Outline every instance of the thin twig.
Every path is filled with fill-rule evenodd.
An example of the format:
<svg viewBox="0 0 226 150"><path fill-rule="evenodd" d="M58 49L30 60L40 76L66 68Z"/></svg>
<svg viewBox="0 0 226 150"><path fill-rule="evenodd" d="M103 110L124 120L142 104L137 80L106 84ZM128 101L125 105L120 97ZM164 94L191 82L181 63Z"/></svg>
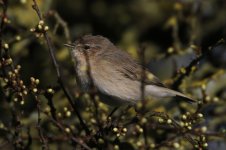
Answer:
<svg viewBox="0 0 226 150"><path fill-rule="evenodd" d="M185 69L186 70L185 73L181 74L176 80L173 84L172 87L172 89L177 90L178 90L178 89L181 84L183 80L186 76L189 76L192 71L192 67L196 65L200 62L200 60L204 59L204 58L212 53L213 48L214 48L219 45L223 43L221 42L225 42L224 41L220 41L217 43L209 49L203 53L191 62Z"/></svg>
<svg viewBox="0 0 226 150"><path fill-rule="evenodd" d="M55 53L55 48L53 44L52 45L52 41L48 35L47 32L45 32L43 33L47 44L51 58L52 61L54 66L57 73L58 81L64 92L64 93L66 96L69 102L76 114L80 122L80 123L88 135L89 133L90 135L90 132L88 128L84 122L79 112L77 107L74 103L73 100L74 102L73 98L66 87L64 85L63 79L61 73L60 74L60 69L58 64L56 60ZM36 0L33 0L33 4L32 6L33 8L36 12L39 18L39 20L43 20L43 18L37 4Z"/></svg>
<svg viewBox="0 0 226 150"><path fill-rule="evenodd" d="M38 131L39 136L42 144L42 149L44 150L48 150L49 149L48 144L48 140L44 137L43 132L41 127L41 123L40 108L40 102L37 96L38 95L34 95L36 102L37 106L38 120L36 127Z"/></svg>
<svg viewBox="0 0 226 150"><path fill-rule="evenodd" d="M94 105L95 110L95 114L94 115L97 122L97 124L99 128L100 131L102 132L103 129L101 124L100 121L98 114L99 114L98 108L98 104L95 98L96 91L94 86L92 74L91 76L91 68L90 59L88 54L87 51L84 51L84 55L87 63L87 74L90 80L90 86L91 92L89 93L92 101ZM80 42L85 42L81 40L83 40L84 39L79 39L82 41Z"/></svg>
<svg viewBox="0 0 226 150"><path fill-rule="evenodd" d="M141 62L142 67L141 70L142 68L141 73L141 84L140 89L141 93L142 107L142 116L145 112L145 101L146 103L145 96L145 85L146 75L144 65L145 67L145 48L143 44L139 50L139 54ZM145 146L145 149L148 149L147 131L146 125L145 122L142 126L143 130L144 130L143 134Z"/></svg>
<svg viewBox="0 0 226 150"><path fill-rule="evenodd" d="M3 0L3 4L2 8L3 8L1 20L0 29L0 55L2 58L2 42L3 38L2 40L3 31L5 24L5 19L7 18L7 14L6 14L8 6L8 0Z"/></svg>
<svg viewBox="0 0 226 150"><path fill-rule="evenodd" d="M29 129L28 127L27 132L28 137L25 139L28 139L28 141L24 149L26 150L30 149L32 142L33 139L32 138L30 132L30 127Z"/></svg>
<svg viewBox="0 0 226 150"><path fill-rule="evenodd" d="M48 101L48 104L50 108L50 112L52 117L53 117L53 119L57 120L56 109L53 102L52 97L53 97L52 94L50 94L46 92L45 94L44 94Z"/></svg>
<svg viewBox="0 0 226 150"><path fill-rule="evenodd" d="M3 8L1 20L0 29L0 56L2 60L3 52L3 32L5 24L5 20L7 17L8 2L8 0L3 0L3 4L2 8ZM1 68L2 72L2 73L5 77L6 75L6 71L4 66L2 70Z"/></svg>
<svg viewBox="0 0 226 150"><path fill-rule="evenodd" d="M62 28L63 28L64 32L67 42L67 43L71 43L71 39L70 34L68 27L67 22L62 19L62 17L58 14L59 13L53 10L49 11L49 14L52 15L53 15L57 22L57 24L56 24L54 32L56 32L60 24Z"/></svg>
<svg viewBox="0 0 226 150"><path fill-rule="evenodd" d="M68 132L66 132L64 127L63 126L60 122L55 120L54 118L50 117L51 121L65 134L66 134L68 138L69 138L74 142L78 144L84 148L88 150L91 150L91 148L87 145L84 143L82 142L84 141L80 140L77 138L73 136L70 136ZM46 112L45 114L47 115Z"/></svg>

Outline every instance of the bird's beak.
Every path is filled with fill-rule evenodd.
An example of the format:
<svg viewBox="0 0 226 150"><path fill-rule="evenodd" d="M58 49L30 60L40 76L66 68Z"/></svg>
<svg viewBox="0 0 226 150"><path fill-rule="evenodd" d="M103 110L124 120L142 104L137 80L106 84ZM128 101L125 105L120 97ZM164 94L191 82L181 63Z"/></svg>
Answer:
<svg viewBox="0 0 226 150"><path fill-rule="evenodd" d="M73 44L71 44L67 43L69 44L65 44L63 45L70 48L74 48L76 46Z"/></svg>

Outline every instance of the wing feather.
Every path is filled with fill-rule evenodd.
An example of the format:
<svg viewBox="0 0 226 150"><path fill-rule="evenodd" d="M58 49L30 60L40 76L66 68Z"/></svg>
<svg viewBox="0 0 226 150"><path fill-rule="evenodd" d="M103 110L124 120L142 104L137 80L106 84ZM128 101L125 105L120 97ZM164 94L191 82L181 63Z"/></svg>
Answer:
<svg viewBox="0 0 226 150"><path fill-rule="evenodd" d="M154 85L162 87L166 87L158 78L147 69L143 67L127 53L121 50L116 50L117 52L116 54L113 50L111 54L110 52L104 54L104 57L101 57L108 61L113 65L116 65L114 66L117 70L117 71L124 75L126 77L136 81L142 81L143 73L142 75L143 71L145 73L144 80L145 85Z"/></svg>

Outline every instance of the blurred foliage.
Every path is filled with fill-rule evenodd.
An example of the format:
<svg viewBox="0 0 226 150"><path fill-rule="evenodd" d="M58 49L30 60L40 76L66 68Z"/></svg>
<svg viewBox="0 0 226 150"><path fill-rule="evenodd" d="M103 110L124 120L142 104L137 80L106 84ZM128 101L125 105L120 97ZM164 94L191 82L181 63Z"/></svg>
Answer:
<svg viewBox="0 0 226 150"><path fill-rule="evenodd" d="M222 150L226 148L226 61L226 45L223 41L226 37L226 2L222 0L157 0L126 0L122 1L86 0L36 0L43 17L43 21L38 18L37 12L32 8L33 0L0 0L0 15L1 19L0 32L1 61L0 68L0 149L112 149L181 149L217 149ZM108 117L113 108L100 102L98 95L80 92L74 77L74 69L69 50L62 44L69 43L86 34L102 35L107 37L122 49L128 51L134 58L139 59L139 49L144 45L146 66L158 76L168 86L192 96L198 100L196 104L188 104L183 102L173 101L148 102L145 109L141 102L137 104L137 111L132 108L120 108L112 116ZM56 49L55 54L59 64L64 84L72 95L76 107L72 106L64 92L49 54L49 49L44 36L47 32ZM78 118L77 110L80 114L90 132L87 132L84 126ZM144 112L139 110L141 109L147 110Z"/></svg>

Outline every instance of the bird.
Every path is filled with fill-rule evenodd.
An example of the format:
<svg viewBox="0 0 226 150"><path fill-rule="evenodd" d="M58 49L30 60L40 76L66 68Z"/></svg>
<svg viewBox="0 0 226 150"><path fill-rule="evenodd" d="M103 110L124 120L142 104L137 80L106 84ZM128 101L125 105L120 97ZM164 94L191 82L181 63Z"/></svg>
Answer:
<svg viewBox="0 0 226 150"><path fill-rule="evenodd" d="M143 67L139 62L130 56L127 52L122 50L116 46L107 38L100 35L84 35L71 44L66 44L64 45L71 48L71 54L76 74L76 79L79 86L82 90L87 92L94 88L96 89L101 101L111 106L134 105L142 99L143 96L146 99L161 99L174 97L178 97L182 99L186 100L190 102L196 102L193 98L182 93L168 88L152 73L148 69ZM143 91L140 89L143 84Z"/></svg>

